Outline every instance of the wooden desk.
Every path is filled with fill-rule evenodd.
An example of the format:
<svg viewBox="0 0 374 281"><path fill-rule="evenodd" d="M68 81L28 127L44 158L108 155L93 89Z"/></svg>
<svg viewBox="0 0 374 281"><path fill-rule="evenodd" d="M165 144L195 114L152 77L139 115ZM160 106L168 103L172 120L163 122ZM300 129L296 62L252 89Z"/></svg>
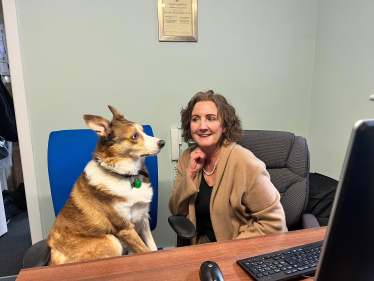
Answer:
<svg viewBox="0 0 374 281"><path fill-rule="evenodd" d="M200 280L199 275L199 271L201 263L208 260L215 261L220 267L225 280L253 280L236 264L236 260L297 246L318 241L323 240L326 232L326 227L317 228L251 238L177 248L142 254L133 254L116 258L105 259L97 261L29 269L22 269L16 281L31 280L106 280L144 280L148 281L159 280Z"/></svg>

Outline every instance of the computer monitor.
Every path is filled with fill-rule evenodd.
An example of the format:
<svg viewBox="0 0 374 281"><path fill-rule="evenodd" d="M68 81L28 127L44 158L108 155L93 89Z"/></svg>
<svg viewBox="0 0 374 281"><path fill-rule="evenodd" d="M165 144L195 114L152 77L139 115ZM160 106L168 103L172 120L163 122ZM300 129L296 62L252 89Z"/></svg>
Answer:
<svg viewBox="0 0 374 281"><path fill-rule="evenodd" d="M327 231L316 274L316 281L349 280L358 280L362 281L369 280L374 280L374 119L372 120L359 120L354 126L343 167L337 190Z"/></svg>

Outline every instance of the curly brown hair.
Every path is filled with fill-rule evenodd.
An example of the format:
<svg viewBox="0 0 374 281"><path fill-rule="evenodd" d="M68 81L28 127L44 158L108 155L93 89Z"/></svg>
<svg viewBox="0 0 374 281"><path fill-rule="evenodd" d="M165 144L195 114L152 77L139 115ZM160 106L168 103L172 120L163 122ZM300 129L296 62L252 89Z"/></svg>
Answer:
<svg viewBox="0 0 374 281"><path fill-rule="evenodd" d="M203 101L210 101L214 102L218 110L218 116L223 122L223 128L226 128L226 132L222 134L222 135L219 141L219 145L223 145L225 138L229 141L236 142L243 138L243 132L240 118L236 115L235 108L227 101L225 97L219 94L215 94L212 90L205 92L200 92L194 95L188 104L186 108L181 108L181 128L183 131L182 136L187 143L193 140L190 129L191 119L193 109L196 103Z"/></svg>

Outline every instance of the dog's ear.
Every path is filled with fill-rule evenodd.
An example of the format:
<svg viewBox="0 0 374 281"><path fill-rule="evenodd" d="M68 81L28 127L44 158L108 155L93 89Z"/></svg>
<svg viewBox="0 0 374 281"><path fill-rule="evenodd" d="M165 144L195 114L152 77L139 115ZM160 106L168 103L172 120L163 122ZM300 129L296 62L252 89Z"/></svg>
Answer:
<svg viewBox="0 0 374 281"><path fill-rule="evenodd" d="M113 106L109 105L108 106L108 107L112 113L113 115L113 119L116 119L121 121L126 120L123 116L122 113L121 113L114 108Z"/></svg>
<svg viewBox="0 0 374 281"><path fill-rule="evenodd" d="M111 132L110 122L104 118L99 116L85 114L83 117L85 121L89 128L96 132L99 136L107 137Z"/></svg>

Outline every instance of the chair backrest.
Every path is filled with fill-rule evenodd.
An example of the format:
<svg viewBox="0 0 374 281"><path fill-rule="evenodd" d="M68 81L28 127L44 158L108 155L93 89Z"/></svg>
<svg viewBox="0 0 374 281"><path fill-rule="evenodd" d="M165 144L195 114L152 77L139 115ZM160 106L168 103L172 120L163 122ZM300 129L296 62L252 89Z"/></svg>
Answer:
<svg viewBox="0 0 374 281"><path fill-rule="evenodd" d="M309 187L309 169L310 165L309 152L306 140L302 137L296 136L292 133L277 131L245 130L243 139L237 143L251 151L254 155L265 163L273 184L277 188L281 195L281 203L285 211L287 227L291 229L296 225L307 207Z"/></svg>
<svg viewBox="0 0 374 281"><path fill-rule="evenodd" d="M57 216L69 197L71 191L75 182L83 171L88 162L92 160L92 153L94 152L98 138L97 134L93 131L89 129L79 129L75 130L69 130L55 131L50 133L48 147L48 168L50 185L52 198L55 214ZM154 193L150 208L150 224L151 230L155 229L157 222L158 194L158 171L157 156L153 156L145 158L145 164L148 170ZM147 135L153 136L152 128L148 125L143 125L144 130Z"/></svg>

